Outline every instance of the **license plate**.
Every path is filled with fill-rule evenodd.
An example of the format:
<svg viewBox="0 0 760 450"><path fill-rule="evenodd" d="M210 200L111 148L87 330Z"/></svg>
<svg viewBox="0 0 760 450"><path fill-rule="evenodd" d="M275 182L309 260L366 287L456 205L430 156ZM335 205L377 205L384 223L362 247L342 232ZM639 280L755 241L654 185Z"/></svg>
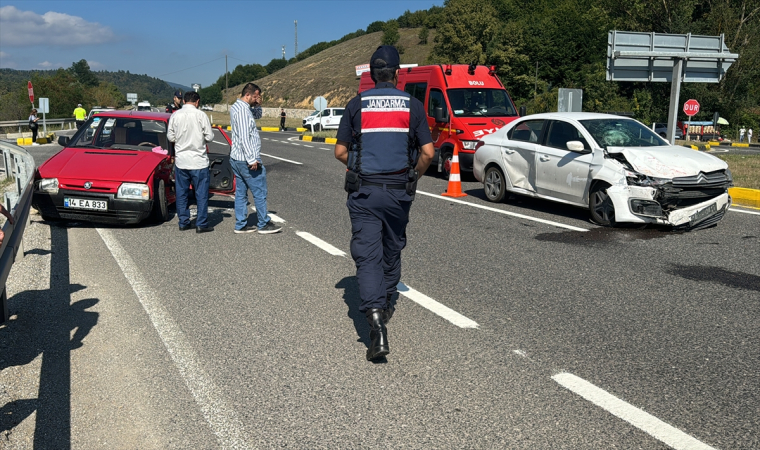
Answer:
<svg viewBox="0 0 760 450"><path fill-rule="evenodd" d="M107 210L107 201L99 200L88 199L72 198L64 198L64 208L83 209L105 211Z"/></svg>
<svg viewBox="0 0 760 450"><path fill-rule="evenodd" d="M713 215L717 213L717 205L718 204L714 203L710 205L697 212L690 217L690 227Z"/></svg>

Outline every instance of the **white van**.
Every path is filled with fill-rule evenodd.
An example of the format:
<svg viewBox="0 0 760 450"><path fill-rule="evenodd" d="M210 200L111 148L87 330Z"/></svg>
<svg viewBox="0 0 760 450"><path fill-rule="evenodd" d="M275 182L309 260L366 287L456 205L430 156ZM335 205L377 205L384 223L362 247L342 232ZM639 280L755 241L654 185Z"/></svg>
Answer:
<svg viewBox="0 0 760 450"><path fill-rule="evenodd" d="M152 111L150 102L147 101L137 102L137 110L140 111Z"/></svg>
<svg viewBox="0 0 760 450"><path fill-rule="evenodd" d="M303 127L311 130L311 125L313 124L315 132L322 129L338 129L340 122L346 108L327 108L321 112L321 118L319 111L315 111L303 120Z"/></svg>

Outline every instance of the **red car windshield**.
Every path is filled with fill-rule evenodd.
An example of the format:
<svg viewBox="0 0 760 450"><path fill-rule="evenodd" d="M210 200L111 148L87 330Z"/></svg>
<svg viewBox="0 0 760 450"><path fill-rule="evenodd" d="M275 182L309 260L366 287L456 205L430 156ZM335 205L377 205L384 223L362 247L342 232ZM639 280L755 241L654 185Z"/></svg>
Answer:
<svg viewBox="0 0 760 450"><path fill-rule="evenodd" d="M166 135L166 123L160 120L140 119L128 117L126 118L95 116L88 121L76 134L68 146L73 147L130 150L149 151L158 146L168 150L168 143Z"/></svg>

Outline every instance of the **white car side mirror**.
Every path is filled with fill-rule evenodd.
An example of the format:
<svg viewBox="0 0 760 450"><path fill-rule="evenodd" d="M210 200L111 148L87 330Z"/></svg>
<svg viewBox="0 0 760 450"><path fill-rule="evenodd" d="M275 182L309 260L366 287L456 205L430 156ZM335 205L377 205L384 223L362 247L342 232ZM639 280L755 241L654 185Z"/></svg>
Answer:
<svg viewBox="0 0 760 450"><path fill-rule="evenodd" d="M579 152L584 150L584 145L582 142L578 141L568 141L566 144L568 150Z"/></svg>

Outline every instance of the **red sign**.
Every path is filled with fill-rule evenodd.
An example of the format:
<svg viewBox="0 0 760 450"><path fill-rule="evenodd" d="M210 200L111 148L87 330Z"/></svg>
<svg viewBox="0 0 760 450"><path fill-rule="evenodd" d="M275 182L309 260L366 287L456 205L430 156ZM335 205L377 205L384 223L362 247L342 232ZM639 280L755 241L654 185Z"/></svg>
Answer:
<svg viewBox="0 0 760 450"><path fill-rule="evenodd" d="M33 87L31 81L29 81L28 84L28 92L30 101L33 105L34 101L34 94Z"/></svg>
<svg viewBox="0 0 760 450"><path fill-rule="evenodd" d="M700 110L700 105L698 101L693 99L689 99L684 105L683 110L687 116L691 117L697 114Z"/></svg>

